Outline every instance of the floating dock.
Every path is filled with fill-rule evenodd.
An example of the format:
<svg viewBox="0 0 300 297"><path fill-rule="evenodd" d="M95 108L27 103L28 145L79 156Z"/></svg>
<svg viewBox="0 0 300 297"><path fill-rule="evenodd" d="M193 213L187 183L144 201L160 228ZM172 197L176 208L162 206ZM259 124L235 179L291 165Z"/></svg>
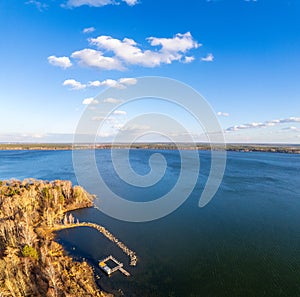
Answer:
<svg viewBox="0 0 300 297"><path fill-rule="evenodd" d="M109 276L113 273L119 270L122 273L126 276L130 276L130 273L123 268L123 263L122 263L117 260L111 255L99 262L99 267ZM116 265L116 266L112 268L108 266L106 262L110 261L109 260L113 261Z"/></svg>

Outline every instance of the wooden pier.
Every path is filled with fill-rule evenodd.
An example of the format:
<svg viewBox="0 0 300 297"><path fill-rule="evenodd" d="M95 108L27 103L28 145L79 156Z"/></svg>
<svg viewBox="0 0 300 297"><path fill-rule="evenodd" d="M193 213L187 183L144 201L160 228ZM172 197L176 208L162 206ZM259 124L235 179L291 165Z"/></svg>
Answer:
<svg viewBox="0 0 300 297"><path fill-rule="evenodd" d="M115 272L119 270L122 273L126 276L130 276L130 273L126 270L123 267L123 263L122 263L117 260L111 255L101 261L99 263L100 268L109 275L110 275ZM105 263L110 260L112 261L117 265L113 268L111 268Z"/></svg>

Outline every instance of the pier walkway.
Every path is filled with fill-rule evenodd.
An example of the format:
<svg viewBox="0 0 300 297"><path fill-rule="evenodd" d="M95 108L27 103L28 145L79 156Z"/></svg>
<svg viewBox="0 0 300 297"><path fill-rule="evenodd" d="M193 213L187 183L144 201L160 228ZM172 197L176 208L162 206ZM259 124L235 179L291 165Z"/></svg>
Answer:
<svg viewBox="0 0 300 297"><path fill-rule="evenodd" d="M123 267L123 263L122 263L117 260L111 255L109 256L103 260L101 260L99 264L100 268L101 268L109 275L117 271L118 270L124 274L126 276L130 276L130 273L126 270ZM110 260L112 261L117 265L113 268L111 268L107 266L106 262Z"/></svg>

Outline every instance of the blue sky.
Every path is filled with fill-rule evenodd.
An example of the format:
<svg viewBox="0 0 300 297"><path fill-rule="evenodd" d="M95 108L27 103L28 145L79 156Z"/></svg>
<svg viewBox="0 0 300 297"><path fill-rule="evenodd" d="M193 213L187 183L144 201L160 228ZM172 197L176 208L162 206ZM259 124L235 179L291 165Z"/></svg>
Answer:
<svg viewBox="0 0 300 297"><path fill-rule="evenodd" d="M132 78L143 76L160 76L173 78L191 86L204 96L216 112L228 142L277 142L300 143L300 17L300 2L296 0L248 0L188 0L184 1L170 0L39 0L8 0L0 2L1 65L0 90L0 141L23 141L28 142L57 141L70 142L83 111L89 107L87 98L93 98L106 88L122 85L122 78ZM155 110L154 102L145 102L144 106L125 106L123 118L119 117L114 133L128 118L146 110ZM174 113L178 120L186 124L192 133L197 134L198 128L175 108Z"/></svg>

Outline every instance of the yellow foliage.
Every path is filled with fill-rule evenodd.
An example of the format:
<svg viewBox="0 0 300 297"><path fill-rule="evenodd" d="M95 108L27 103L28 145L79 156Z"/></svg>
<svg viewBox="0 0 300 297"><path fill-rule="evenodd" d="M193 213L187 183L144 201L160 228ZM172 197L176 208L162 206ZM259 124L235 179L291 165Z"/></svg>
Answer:
<svg viewBox="0 0 300 297"><path fill-rule="evenodd" d="M6 252L0 255L0 296L54 296L97 296L112 296L100 291L94 282L92 269L85 263L77 263L63 253L62 246L53 241L54 236L49 226L61 226L64 212L73 209L92 206L92 197L80 187L73 187L69 181L59 181L51 182L29 179L22 181L0 181L0 248Z"/></svg>

